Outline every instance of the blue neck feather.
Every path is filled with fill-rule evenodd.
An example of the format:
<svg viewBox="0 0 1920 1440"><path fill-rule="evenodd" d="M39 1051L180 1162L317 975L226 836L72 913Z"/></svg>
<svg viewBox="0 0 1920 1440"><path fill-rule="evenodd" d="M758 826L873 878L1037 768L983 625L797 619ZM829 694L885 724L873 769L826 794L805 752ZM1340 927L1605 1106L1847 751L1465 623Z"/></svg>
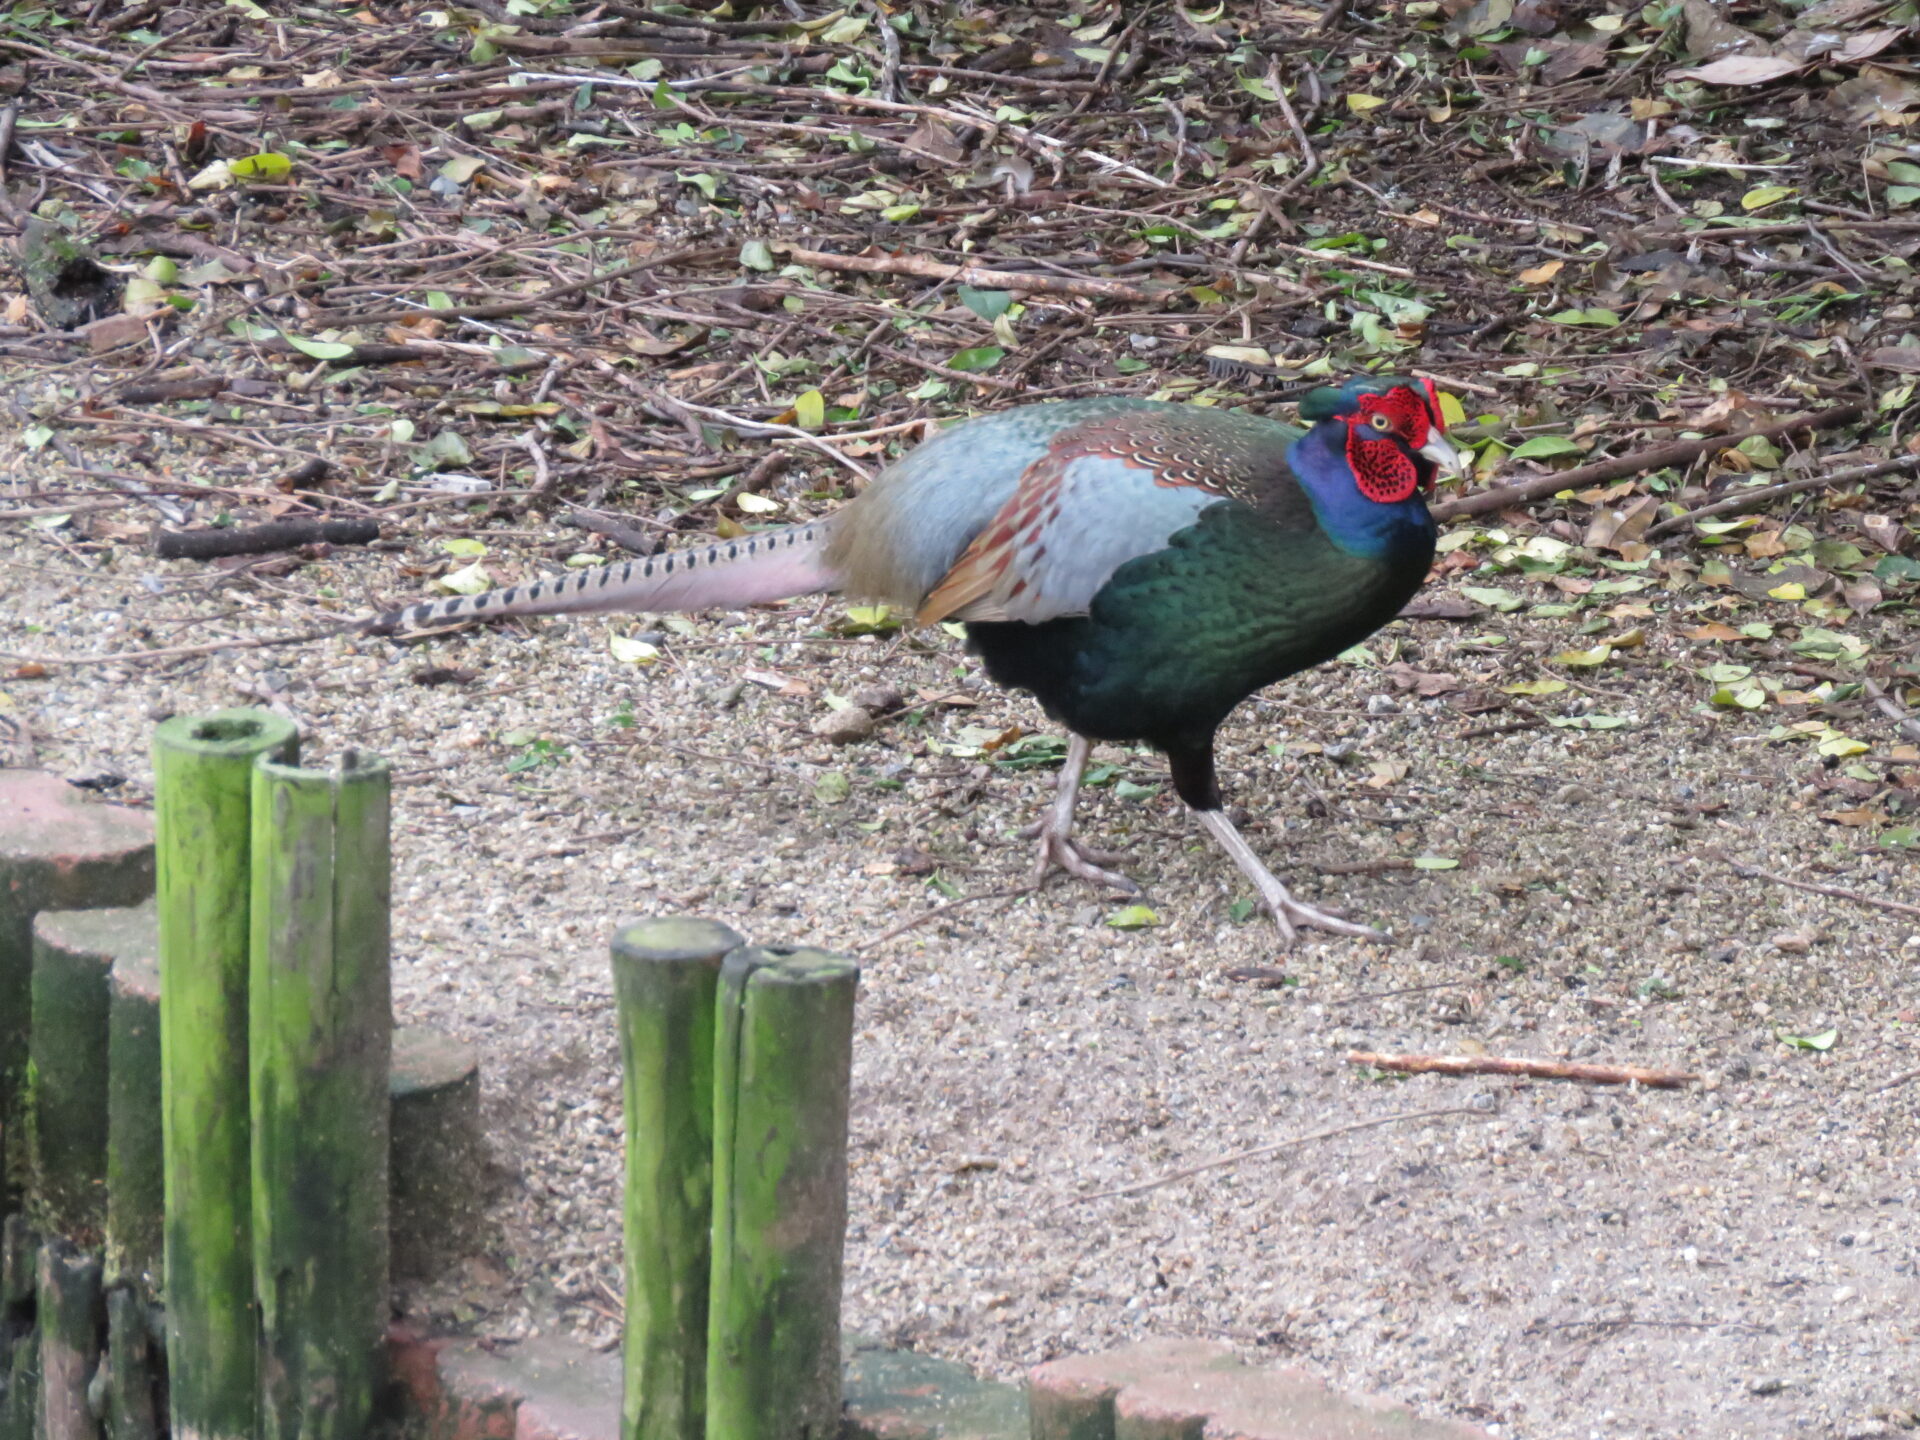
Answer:
<svg viewBox="0 0 1920 1440"><path fill-rule="evenodd" d="M1358 557L1385 561L1430 551L1436 528L1420 492L1399 503L1383 503L1366 498L1360 491L1345 455L1346 423L1337 419L1319 422L1289 448L1288 459L1296 479L1308 497L1323 530L1339 549Z"/></svg>

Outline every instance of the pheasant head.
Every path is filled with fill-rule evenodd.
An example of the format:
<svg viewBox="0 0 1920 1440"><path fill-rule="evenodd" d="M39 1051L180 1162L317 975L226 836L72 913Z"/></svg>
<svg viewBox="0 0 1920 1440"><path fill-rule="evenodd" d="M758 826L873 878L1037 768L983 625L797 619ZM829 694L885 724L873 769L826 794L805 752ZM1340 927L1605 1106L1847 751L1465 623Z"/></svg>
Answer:
<svg viewBox="0 0 1920 1440"><path fill-rule="evenodd" d="M1445 418L1433 382L1362 377L1336 389L1328 387L1311 392L1299 406L1302 419L1310 421L1341 421L1345 425L1344 454L1357 488L1366 499L1381 504L1397 504L1431 491L1436 470L1442 467L1458 475L1467 472L1467 457L1447 438Z"/></svg>

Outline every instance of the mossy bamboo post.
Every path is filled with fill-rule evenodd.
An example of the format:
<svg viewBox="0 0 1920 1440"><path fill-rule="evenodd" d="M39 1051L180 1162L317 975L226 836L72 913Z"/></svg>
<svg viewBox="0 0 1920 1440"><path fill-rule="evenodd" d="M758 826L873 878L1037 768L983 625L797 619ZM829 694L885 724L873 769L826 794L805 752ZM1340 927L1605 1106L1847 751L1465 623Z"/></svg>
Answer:
<svg viewBox="0 0 1920 1440"><path fill-rule="evenodd" d="M0 1215L14 1208L30 1160L21 1144L21 1093L28 1062L33 917L40 910L138 904L154 893L153 820L146 813L98 803L55 776L31 771L0 769Z"/></svg>
<svg viewBox="0 0 1920 1440"><path fill-rule="evenodd" d="M837 1434L841 1418L840 1304L847 1197L847 1146L852 1026L859 969L852 961L814 949L745 948L732 953L722 966L715 1058L714 1214L707 1395L708 1434L728 1440L804 1440Z"/></svg>
<svg viewBox="0 0 1920 1440"><path fill-rule="evenodd" d="M258 1337L252 1263L247 1035L252 765L262 754L290 760L297 754L297 735L291 722L263 710L227 710L200 717L176 717L158 726L154 746L160 976L165 1000L161 1013L162 1084L169 1381L173 1435L179 1440L252 1440L256 1432Z"/></svg>
<svg viewBox="0 0 1920 1440"><path fill-rule="evenodd" d="M118 1285L107 1292L108 1333L105 1422L109 1440L156 1440L159 1430L156 1399L157 1377L146 1303L140 1289L130 1285Z"/></svg>
<svg viewBox="0 0 1920 1440"><path fill-rule="evenodd" d="M332 770L300 769L262 759L254 776L251 1007L254 1244L262 1339L262 1440L362 1440L371 1419L388 1308L388 1209L390 1010L390 772L385 762L348 751Z"/></svg>
<svg viewBox="0 0 1920 1440"><path fill-rule="evenodd" d="M88 1248L97 1248L108 1219L111 973L123 955L152 955L154 911L144 907L42 911L35 921L32 1030L29 1050L35 1078L31 1099L34 1166L34 1210L43 1228ZM158 1077L157 1070L143 1077L150 1092ZM157 1107L152 1141L158 1145Z"/></svg>
<svg viewBox="0 0 1920 1440"><path fill-rule="evenodd" d="M0 1440L34 1440L39 1396L39 1334L36 1318L36 1272L39 1241L24 1215L14 1213L0 1223L0 1359L7 1384L0 1391Z"/></svg>
<svg viewBox="0 0 1920 1440"><path fill-rule="evenodd" d="M124 949L115 957L109 980L106 1278L110 1284L137 1283L146 1294L156 1289L163 1271L164 1179L161 1089L160 986L157 962L157 921L152 905L135 910L145 943Z"/></svg>
<svg viewBox="0 0 1920 1440"><path fill-rule="evenodd" d="M625 1322L622 1440L705 1440L705 1419L713 1152L715 1000L722 959L744 942L733 930L713 921L665 917L632 924L616 934L611 949L623 1055L626 1158L624 1233Z"/></svg>
<svg viewBox="0 0 1920 1440"><path fill-rule="evenodd" d="M88 1386L100 1362L104 1314L101 1264L97 1257L79 1252L64 1240L48 1241L40 1251L37 1280L37 1308L40 1334L41 1394L38 1436L43 1440L101 1440L101 1430L88 1399Z"/></svg>

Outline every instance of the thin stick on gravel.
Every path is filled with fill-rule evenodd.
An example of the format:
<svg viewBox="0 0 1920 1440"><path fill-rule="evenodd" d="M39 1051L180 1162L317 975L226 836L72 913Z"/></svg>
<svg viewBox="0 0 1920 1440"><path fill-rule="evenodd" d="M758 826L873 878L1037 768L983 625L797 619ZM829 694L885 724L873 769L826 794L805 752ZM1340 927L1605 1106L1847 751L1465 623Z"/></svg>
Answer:
<svg viewBox="0 0 1920 1440"><path fill-rule="evenodd" d="M774 246L795 262L825 269L862 273L901 275L958 282L979 289L1006 290L1066 295L1081 298L1120 300L1138 304L1152 304L1158 299L1153 293L1122 281L989 269L979 266L953 264L914 254L843 255L817 251L789 245Z"/></svg>
<svg viewBox="0 0 1920 1440"><path fill-rule="evenodd" d="M1920 1078L1920 1069L1913 1069L1897 1075L1878 1086L1868 1093L1873 1094L1879 1094L1899 1087Z"/></svg>
<svg viewBox="0 0 1920 1440"><path fill-rule="evenodd" d="M40 656L0 650L0 658L49 667L80 667L105 664L126 664L185 658L228 650L241 650L303 644L349 632L355 628L350 624L286 636L231 639L193 645L111 653L100 655Z"/></svg>
<svg viewBox="0 0 1920 1440"><path fill-rule="evenodd" d="M1863 687L1865 692L1882 714L1894 722L1901 735L1910 741L1920 745L1920 720L1913 717L1897 702L1872 680L1866 680Z"/></svg>
<svg viewBox="0 0 1920 1440"><path fill-rule="evenodd" d="M1881 898L1841 887L1802 881L1742 863L1720 851L1709 851L1742 878L1760 879L1789 888L1851 901L1899 914L1920 916L1920 906Z"/></svg>
<svg viewBox="0 0 1920 1440"><path fill-rule="evenodd" d="M1151 1180L1072 1197L1053 1207L1054 1211L1100 1199L1129 1196L1145 1193L1212 1170L1267 1156L1289 1148L1395 1124L1465 1114L1491 1114L1484 1106L1467 1105L1398 1113L1330 1128L1214 1158Z"/></svg>
<svg viewBox="0 0 1920 1440"><path fill-rule="evenodd" d="M898 925L879 936L851 948L850 954L859 954L876 947L906 932L943 914L961 907L986 900L1015 898L1032 892L1036 887L1024 886L1014 889L979 893L954 899L932 908Z"/></svg>
<svg viewBox="0 0 1920 1440"><path fill-rule="evenodd" d="M1640 538L1649 544L1700 520L1757 509L1777 498L1807 490L1842 485L1888 473L1920 467L1920 455L1907 455L1817 476L1810 476L1778 484L1742 491L1708 505L1659 522L1648 529Z"/></svg>
<svg viewBox="0 0 1920 1440"><path fill-rule="evenodd" d="M1821 430L1849 422L1862 414L1860 405L1847 405L1797 416L1756 429L1660 445L1561 472L1438 503L1430 507L1435 518L1442 521L1495 512L1511 504L1523 504L1573 488L1634 475L1692 461L1701 455L1731 448L1754 436L1774 438L1802 429Z"/></svg>
<svg viewBox="0 0 1920 1440"><path fill-rule="evenodd" d="M1600 1084L1638 1084L1651 1088L1676 1089L1699 1080L1693 1073L1649 1069L1635 1066L1616 1066L1484 1056L1397 1055L1357 1051L1347 1054L1347 1063L1400 1073L1458 1075L1512 1075L1532 1078L1574 1080Z"/></svg>

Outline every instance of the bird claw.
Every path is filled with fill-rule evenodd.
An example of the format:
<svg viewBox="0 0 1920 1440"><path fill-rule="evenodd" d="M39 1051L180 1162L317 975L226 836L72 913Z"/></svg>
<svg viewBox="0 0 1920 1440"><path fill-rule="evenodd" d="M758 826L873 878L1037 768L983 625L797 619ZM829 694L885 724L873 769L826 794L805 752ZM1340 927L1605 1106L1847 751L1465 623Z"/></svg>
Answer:
<svg viewBox="0 0 1920 1440"><path fill-rule="evenodd" d="M1082 845L1069 835L1062 835L1043 825L1040 830L1038 853L1031 877L1031 884L1037 888L1043 883L1050 869L1059 868L1082 879L1114 888L1124 894L1139 894L1139 886L1126 876L1102 867L1101 861L1111 862L1120 858Z"/></svg>
<svg viewBox="0 0 1920 1440"><path fill-rule="evenodd" d="M1344 919L1335 913L1296 901L1281 887L1278 896L1263 896L1266 907L1275 920L1283 946L1293 944L1299 928L1312 928L1360 939L1383 941L1389 939L1385 933L1374 928Z"/></svg>

